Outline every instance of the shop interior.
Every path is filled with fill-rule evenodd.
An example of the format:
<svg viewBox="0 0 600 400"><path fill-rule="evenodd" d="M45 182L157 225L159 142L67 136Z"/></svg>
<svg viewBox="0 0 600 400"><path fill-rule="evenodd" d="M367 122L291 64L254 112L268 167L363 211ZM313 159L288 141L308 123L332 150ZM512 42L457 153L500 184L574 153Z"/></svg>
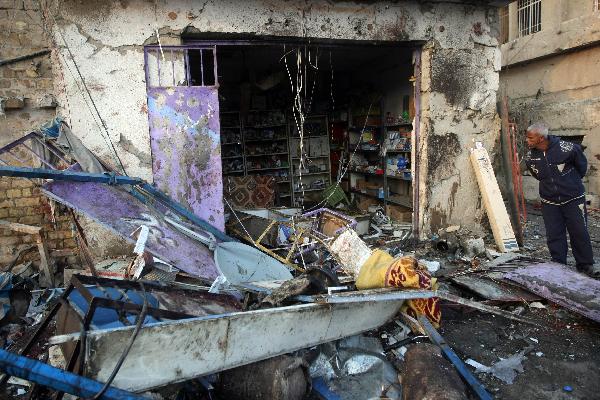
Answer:
<svg viewBox="0 0 600 400"><path fill-rule="evenodd" d="M266 45L233 45L217 46L222 164L225 198L229 197L236 207L245 207L244 201L253 196L266 201L273 195L272 205L284 207L295 207L306 210L343 204L349 208L370 211L379 206L393 221L412 222L412 166L414 157L411 134L414 115L413 49L405 47L357 46L331 47L300 45ZM232 194L239 185L246 185L249 196ZM247 208L258 206L254 200ZM271 190L263 190L266 184Z"/></svg>

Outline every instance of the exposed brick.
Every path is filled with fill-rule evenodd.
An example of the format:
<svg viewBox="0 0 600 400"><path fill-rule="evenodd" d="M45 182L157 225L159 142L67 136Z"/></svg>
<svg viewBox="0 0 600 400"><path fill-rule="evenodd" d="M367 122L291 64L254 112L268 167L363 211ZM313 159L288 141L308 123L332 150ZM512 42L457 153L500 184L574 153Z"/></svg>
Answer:
<svg viewBox="0 0 600 400"><path fill-rule="evenodd" d="M43 218L41 215L28 215L30 216L25 216L20 219L20 223L30 225L37 226L41 225Z"/></svg>
<svg viewBox="0 0 600 400"><path fill-rule="evenodd" d="M20 189L9 189L7 192L7 197L11 198L15 198L23 196L22 195L22 193Z"/></svg>
<svg viewBox="0 0 600 400"><path fill-rule="evenodd" d="M37 88L42 89L53 89L53 80L50 78L41 78L36 80L36 84Z"/></svg>
<svg viewBox="0 0 600 400"><path fill-rule="evenodd" d="M5 89L10 88L12 83L12 80L10 79L0 79L0 88Z"/></svg>
<svg viewBox="0 0 600 400"><path fill-rule="evenodd" d="M9 216L14 217L20 217L24 216L26 210L22 208L12 207L13 208L9 208Z"/></svg>
<svg viewBox="0 0 600 400"><path fill-rule="evenodd" d="M30 188L34 187L34 183L27 179L23 179L13 178L11 182L11 186L14 188Z"/></svg>
<svg viewBox="0 0 600 400"><path fill-rule="evenodd" d="M6 200L0 201L0 209L9 208L15 207L14 206L14 201L10 199Z"/></svg>
<svg viewBox="0 0 600 400"><path fill-rule="evenodd" d="M27 198L22 198L16 201L15 204L16 204L20 207L31 207L40 205L40 201L39 197L29 197ZM23 189L23 191L29 191L29 189Z"/></svg>

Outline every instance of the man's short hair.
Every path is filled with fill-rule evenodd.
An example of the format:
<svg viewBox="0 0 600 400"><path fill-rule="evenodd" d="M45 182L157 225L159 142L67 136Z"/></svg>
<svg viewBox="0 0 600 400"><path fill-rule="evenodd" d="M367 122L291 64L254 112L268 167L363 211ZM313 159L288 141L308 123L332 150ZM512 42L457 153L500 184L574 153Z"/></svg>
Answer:
<svg viewBox="0 0 600 400"><path fill-rule="evenodd" d="M548 128L545 124L541 123L534 123L527 128L527 132L533 132L538 134L544 137L548 137Z"/></svg>

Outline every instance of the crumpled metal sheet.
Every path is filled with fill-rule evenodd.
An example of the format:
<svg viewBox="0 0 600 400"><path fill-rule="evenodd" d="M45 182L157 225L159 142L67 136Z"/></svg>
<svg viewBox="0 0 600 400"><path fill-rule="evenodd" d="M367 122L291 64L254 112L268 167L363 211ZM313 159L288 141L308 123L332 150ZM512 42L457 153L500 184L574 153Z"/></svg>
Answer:
<svg viewBox="0 0 600 400"><path fill-rule="evenodd" d="M534 293L542 297L598 322L600 322L600 281L588 277L561 264L549 262L531 265L511 271L504 275L505 278L516 282L526 287Z"/></svg>
<svg viewBox="0 0 600 400"><path fill-rule="evenodd" d="M129 235L143 224L149 227L149 234L145 249L155 256L169 263L186 272L210 281L214 280L219 274L214 261L212 252L205 246L179 232L166 222L155 210L144 204L122 188L98 183L80 182L54 181L43 186L43 191L47 196L84 214L121 236L128 242L134 244L135 240Z"/></svg>

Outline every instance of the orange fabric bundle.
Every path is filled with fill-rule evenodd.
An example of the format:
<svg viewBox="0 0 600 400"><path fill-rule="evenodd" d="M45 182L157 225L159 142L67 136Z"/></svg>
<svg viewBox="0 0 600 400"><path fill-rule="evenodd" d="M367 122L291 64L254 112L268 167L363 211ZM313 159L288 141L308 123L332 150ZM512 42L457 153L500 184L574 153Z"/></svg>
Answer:
<svg viewBox="0 0 600 400"><path fill-rule="evenodd" d="M392 287L435 290L438 288L437 279L431 276L425 267L419 264L417 260L411 256L400 257L395 259L385 252L381 250L375 250L369 258L361 268L356 283L357 289L369 289L387 287ZM441 311L439 305L439 297L425 299L414 299L406 301L401 309L414 317L421 315L425 315L437 329L441 320Z"/></svg>

